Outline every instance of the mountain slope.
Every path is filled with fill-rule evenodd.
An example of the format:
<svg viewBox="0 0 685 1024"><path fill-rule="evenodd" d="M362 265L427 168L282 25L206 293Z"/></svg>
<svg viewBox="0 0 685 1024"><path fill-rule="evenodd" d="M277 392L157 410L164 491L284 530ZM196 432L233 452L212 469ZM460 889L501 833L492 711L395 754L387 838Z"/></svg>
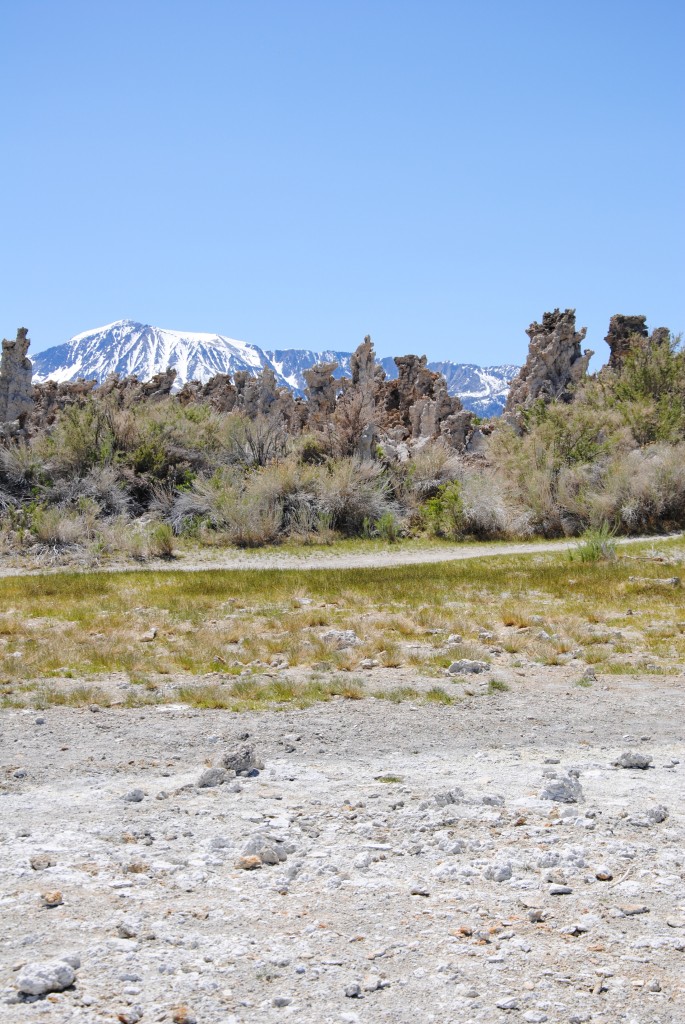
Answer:
<svg viewBox="0 0 685 1024"><path fill-rule="evenodd" d="M103 380L112 372L123 376L134 374L145 381L170 366L176 368L178 387L193 379L205 381L217 373L233 373L242 370L255 374L267 366L272 369L279 384L302 394L305 386L304 371L319 362L338 362L337 377L350 376L350 353L333 351L289 350L263 350L257 346L216 334L180 332L144 325L131 320L121 320L78 335L66 343L41 352L33 358L34 381L71 381L79 378ZM510 382L519 369L511 365L482 368L475 365L445 361L428 363L429 368L445 375L450 394L458 394L465 406L482 416L498 415L503 409ZM391 357L379 360L389 378L397 377L397 369Z"/></svg>

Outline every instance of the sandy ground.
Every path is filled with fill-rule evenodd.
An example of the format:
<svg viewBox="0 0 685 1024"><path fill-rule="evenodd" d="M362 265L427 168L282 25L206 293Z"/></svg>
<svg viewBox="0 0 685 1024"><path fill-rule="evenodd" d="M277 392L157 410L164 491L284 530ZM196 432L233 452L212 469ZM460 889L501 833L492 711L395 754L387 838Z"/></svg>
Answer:
<svg viewBox="0 0 685 1024"><path fill-rule="evenodd" d="M612 678L588 688L573 687L569 668L559 665L519 679L510 692L469 697L449 708L339 699L307 709L241 714L166 706L146 708L6 710L0 718L0 995L4 1022L159 1022L407 1024L473 1022L680 1024L685 1020L685 681L681 678ZM27 964L76 955L80 963L73 986L28 1002L17 994ZM201 774L244 741L253 742L265 766L257 775L199 788ZM539 799L543 787L560 780L577 793L576 804ZM627 749L652 755L651 769L618 769L614 760ZM123 799L139 787L140 802Z"/></svg>

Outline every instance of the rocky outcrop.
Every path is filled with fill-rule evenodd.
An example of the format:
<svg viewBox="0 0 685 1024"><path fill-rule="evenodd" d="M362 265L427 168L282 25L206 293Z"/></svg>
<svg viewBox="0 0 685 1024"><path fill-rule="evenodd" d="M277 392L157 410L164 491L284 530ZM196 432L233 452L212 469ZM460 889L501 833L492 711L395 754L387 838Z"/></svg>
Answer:
<svg viewBox="0 0 685 1024"><path fill-rule="evenodd" d="M472 429L473 414L464 410L458 397L449 395L444 377L428 369L425 356L408 355L394 358L399 373L397 379L384 382L381 388L382 402L381 428L398 441L441 437L453 447L460 449L464 447Z"/></svg>
<svg viewBox="0 0 685 1024"><path fill-rule="evenodd" d="M337 395L340 383L332 376L338 364L334 361L317 364L310 369L303 372L306 383L305 394L307 402L309 429L325 431L335 410Z"/></svg>
<svg viewBox="0 0 685 1024"><path fill-rule="evenodd" d="M638 338L647 339L648 335L645 316L627 316L618 314L611 317L608 332L605 339L610 349L609 365L615 370L619 370L627 353L634 344Z"/></svg>
<svg viewBox="0 0 685 1024"><path fill-rule="evenodd" d="M620 373L627 354L638 346L655 345L662 344L670 339L670 333L667 328L656 328L650 336L646 324L646 317L642 315L631 316L618 314L611 317L608 332L605 339L610 349L609 366L614 370Z"/></svg>
<svg viewBox="0 0 685 1024"><path fill-rule="evenodd" d="M31 411L32 405L31 381L32 377L32 362L26 357L30 343L27 328L18 328L16 339L12 341L2 339L2 355L0 365L0 422L7 423L17 421Z"/></svg>
<svg viewBox="0 0 685 1024"><path fill-rule="evenodd" d="M29 430L32 425L49 426L54 422L58 414L66 408L78 404L82 404L93 391L97 385L97 381L93 380L59 383L52 381L32 385L32 408L29 420Z"/></svg>
<svg viewBox="0 0 685 1024"><path fill-rule="evenodd" d="M570 401L574 386L586 375L589 362L593 352L589 350L581 351L581 343L586 335L586 328L575 331L575 310L567 309L563 312L556 310L544 313L542 324L533 322L527 330L530 341L527 359L519 374L512 382L505 408L505 413L514 413L519 409L529 407L536 399Z"/></svg>

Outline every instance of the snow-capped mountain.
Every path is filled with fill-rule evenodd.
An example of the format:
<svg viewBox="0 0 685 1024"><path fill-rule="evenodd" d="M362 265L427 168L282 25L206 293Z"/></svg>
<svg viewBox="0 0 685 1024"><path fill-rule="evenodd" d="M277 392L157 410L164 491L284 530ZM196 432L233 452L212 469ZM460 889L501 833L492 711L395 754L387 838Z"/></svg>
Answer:
<svg viewBox="0 0 685 1024"><path fill-rule="evenodd" d="M153 327L130 320L122 320L75 336L65 344L48 349L33 358L34 380L72 381L78 378L104 380L111 372L123 376L134 374L144 381L172 365L177 371L177 381L180 387L188 380L206 380L216 374L245 370L257 374L268 362L260 349L248 343L209 333L185 333Z"/></svg>
<svg viewBox="0 0 685 1024"><path fill-rule="evenodd" d="M287 350L264 350L255 345L216 334L179 332L145 325L131 320L120 321L77 335L64 344L50 348L32 357L35 381L73 381L79 378L103 381L111 372L124 376L134 374L144 381L171 366L177 370L177 387L190 380L205 381L217 373L233 373L242 369L256 375L266 366L272 369L279 384L302 394L305 386L304 371L319 362L338 362L337 377L350 376L350 353L333 351ZM465 407L482 416L498 415L503 409L510 382L518 371L518 367L509 365L481 368L472 364L462 364L447 361L428 363L429 368L445 375L450 393L459 395ZM380 361L388 376L394 378L398 372L391 357Z"/></svg>

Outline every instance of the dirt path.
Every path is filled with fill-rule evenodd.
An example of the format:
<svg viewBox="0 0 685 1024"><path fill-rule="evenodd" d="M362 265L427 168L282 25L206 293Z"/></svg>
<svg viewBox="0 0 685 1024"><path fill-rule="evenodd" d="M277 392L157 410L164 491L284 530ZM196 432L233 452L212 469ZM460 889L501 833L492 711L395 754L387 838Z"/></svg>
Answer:
<svg viewBox="0 0 685 1024"><path fill-rule="evenodd" d="M348 552L303 549L302 553L285 553L273 548L265 552L240 552L232 551L219 555L212 550L183 554L171 560L152 560L142 564L131 562L84 566L77 564L41 564L34 567L0 564L0 578L70 571L99 571L104 572L155 571L252 570L274 569L287 570L381 568L513 555L568 551L579 543L577 539L506 543L494 542L425 548L387 548L379 550ZM620 538L615 543L622 546L638 543L656 543L681 538L683 534L650 537Z"/></svg>

